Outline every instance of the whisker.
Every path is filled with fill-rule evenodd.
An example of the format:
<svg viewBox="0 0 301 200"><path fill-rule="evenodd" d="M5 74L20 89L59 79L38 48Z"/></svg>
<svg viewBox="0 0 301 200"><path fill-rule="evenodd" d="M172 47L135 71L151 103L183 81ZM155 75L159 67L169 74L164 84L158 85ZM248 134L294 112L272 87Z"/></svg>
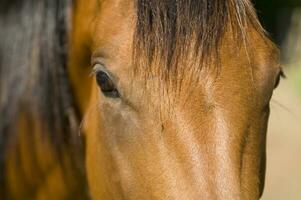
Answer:
<svg viewBox="0 0 301 200"><path fill-rule="evenodd" d="M82 131L85 125L85 123L89 120L87 120L89 115L90 118L92 114L92 118L93 117L94 117L93 115L96 115L96 112L92 112L95 110L92 108L97 108L99 106L97 102L95 103L93 103L95 104L89 107L91 108L88 108L87 112L83 117L79 125L79 133L78 133L80 137L82 135Z"/></svg>
<svg viewBox="0 0 301 200"><path fill-rule="evenodd" d="M293 111L283 104L278 101L274 99L272 99L271 102L272 103L274 104L283 110L292 115L295 117L297 117L294 113Z"/></svg>

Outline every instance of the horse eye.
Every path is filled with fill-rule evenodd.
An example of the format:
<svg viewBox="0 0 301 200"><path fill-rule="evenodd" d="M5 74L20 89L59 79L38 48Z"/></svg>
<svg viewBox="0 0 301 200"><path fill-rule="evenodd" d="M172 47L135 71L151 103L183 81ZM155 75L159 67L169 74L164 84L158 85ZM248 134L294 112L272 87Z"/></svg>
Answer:
<svg viewBox="0 0 301 200"><path fill-rule="evenodd" d="M281 70L278 75L276 80L274 88L276 89L279 85L280 83L281 78L285 78L284 79L286 78L285 72L284 74L283 70Z"/></svg>
<svg viewBox="0 0 301 200"><path fill-rule="evenodd" d="M120 96L120 95L114 83L107 73L101 70L95 72L96 74L96 79L97 83L100 88L102 92L106 97L115 98L119 98Z"/></svg>

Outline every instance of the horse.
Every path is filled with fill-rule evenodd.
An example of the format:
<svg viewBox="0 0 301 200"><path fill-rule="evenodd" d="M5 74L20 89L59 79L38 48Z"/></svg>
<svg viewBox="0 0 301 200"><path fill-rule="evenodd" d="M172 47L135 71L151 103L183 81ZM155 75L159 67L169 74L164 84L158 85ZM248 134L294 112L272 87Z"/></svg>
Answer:
<svg viewBox="0 0 301 200"><path fill-rule="evenodd" d="M260 199L264 189L266 157L266 135L272 94L283 74L279 62L279 52L259 22L251 0L55 0L51 1L43 0L1 0L0 5L0 120L0 190L2 199L233 199Z"/></svg>

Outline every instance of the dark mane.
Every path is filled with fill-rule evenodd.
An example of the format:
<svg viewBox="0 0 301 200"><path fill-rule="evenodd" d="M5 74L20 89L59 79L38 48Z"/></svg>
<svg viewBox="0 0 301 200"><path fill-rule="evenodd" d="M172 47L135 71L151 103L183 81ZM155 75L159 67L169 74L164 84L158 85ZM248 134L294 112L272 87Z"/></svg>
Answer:
<svg viewBox="0 0 301 200"><path fill-rule="evenodd" d="M0 0L0 25L1 29L0 34L0 192L2 195L5 191L5 162L7 159L5 152L8 147L18 136L18 122L20 115L25 115L28 122L28 126L34 127L37 120L39 121L44 133L43 137L49 138L55 146L54 149L58 149L58 155L57 159L59 160L61 150L72 146L79 141L77 129L79 118L73 99L70 88L66 71L68 47L68 33L70 26L70 14L72 7L71 0ZM81 159L78 154L73 158L75 166L78 164L77 159ZM32 138L31 132L28 132L28 138Z"/></svg>
<svg viewBox="0 0 301 200"><path fill-rule="evenodd" d="M199 66L205 66L215 58L218 57L218 51L220 43L227 29L231 28L234 38L241 41L246 39L246 28L250 25L260 32L265 33L258 21L257 17L250 0L137 0L135 5L137 14L135 38L134 41L134 57L138 64L146 66L150 66L155 62L159 63L163 69L163 73L167 73L171 70L175 70L179 59L184 60L189 58L188 53L193 52L193 57L198 59ZM175 69L171 69L173 65Z"/></svg>

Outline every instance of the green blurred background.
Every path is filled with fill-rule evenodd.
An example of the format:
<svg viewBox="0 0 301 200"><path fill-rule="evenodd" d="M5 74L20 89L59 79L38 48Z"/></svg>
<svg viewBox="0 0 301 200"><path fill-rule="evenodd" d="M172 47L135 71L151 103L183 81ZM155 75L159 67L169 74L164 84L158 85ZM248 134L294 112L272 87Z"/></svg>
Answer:
<svg viewBox="0 0 301 200"><path fill-rule="evenodd" d="M284 80L283 79L278 89L275 92L271 104L271 115L268 136L267 152L268 152L267 168L266 185L263 200L301 200L301 0L255 0L254 3L259 15L261 22L270 34L273 40L277 43L281 50L282 54L282 62L284 70L288 78Z"/></svg>

